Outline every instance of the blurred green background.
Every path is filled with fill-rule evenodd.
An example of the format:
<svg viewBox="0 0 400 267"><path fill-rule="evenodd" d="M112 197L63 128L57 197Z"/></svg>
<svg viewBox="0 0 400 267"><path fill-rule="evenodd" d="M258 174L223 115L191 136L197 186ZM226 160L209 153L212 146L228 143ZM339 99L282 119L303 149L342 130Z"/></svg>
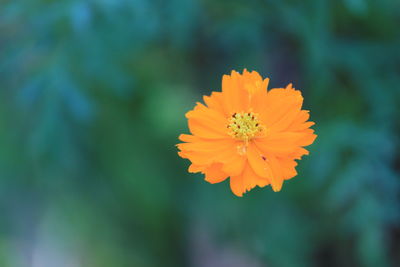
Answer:
<svg viewBox="0 0 400 267"><path fill-rule="evenodd" d="M400 1L380 0L292 1L138 0L69 0L3 1L0 7L0 266L13 267L193 266L197 267L316 266L400 266ZM187 173L189 162L178 157L175 145L179 134L188 132L184 115L203 95L220 89L222 75L243 68L260 71L261 75L271 77L271 87L281 87L292 82L305 96L304 108L310 110L318 138L309 149L311 154L300 161L297 178L286 182L281 193L274 193L270 188L256 189L239 199L230 192L228 182L210 186L201 176Z"/></svg>

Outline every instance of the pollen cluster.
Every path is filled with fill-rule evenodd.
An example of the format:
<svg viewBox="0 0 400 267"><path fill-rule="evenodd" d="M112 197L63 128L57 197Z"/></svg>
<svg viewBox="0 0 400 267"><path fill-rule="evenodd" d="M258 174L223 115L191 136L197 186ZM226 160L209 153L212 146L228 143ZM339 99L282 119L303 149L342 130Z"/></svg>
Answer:
<svg viewBox="0 0 400 267"><path fill-rule="evenodd" d="M255 137L257 133L262 132L263 128L260 124L257 114L251 112L243 113L234 113L229 119L227 127L229 130L229 134L236 139L244 141L246 144L250 140Z"/></svg>

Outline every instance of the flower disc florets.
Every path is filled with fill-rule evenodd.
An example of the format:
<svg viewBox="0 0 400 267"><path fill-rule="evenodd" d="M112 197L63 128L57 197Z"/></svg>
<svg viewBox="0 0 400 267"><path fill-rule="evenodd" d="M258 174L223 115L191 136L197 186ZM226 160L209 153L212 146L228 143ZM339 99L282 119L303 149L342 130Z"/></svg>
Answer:
<svg viewBox="0 0 400 267"><path fill-rule="evenodd" d="M252 112L248 112L246 113L242 112L240 113L234 113L229 119L227 127L229 130L229 134L233 137L239 140L243 141L247 144L249 140L250 140L263 130L263 128L259 122L258 115Z"/></svg>

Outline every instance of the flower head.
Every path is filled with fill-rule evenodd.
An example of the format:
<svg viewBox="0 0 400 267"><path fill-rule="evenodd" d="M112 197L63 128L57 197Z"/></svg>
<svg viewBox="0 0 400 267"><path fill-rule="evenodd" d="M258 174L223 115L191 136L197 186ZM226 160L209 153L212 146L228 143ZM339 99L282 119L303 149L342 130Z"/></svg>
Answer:
<svg viewBox="0 0 400 267"><path fill-rule="evenodd" d="M295 169L296 161L309 152L303 148L313 143L316 137L313 130L309 128L315 123L309 121L309 112L301 109L303 101L300 91L294 89L290 83L286 88L277 88L267 91L269 79L263 79L257 72L244 70L242 74L232 70L231 75L224 75L222 81L222 92L212 92L211 96L203 96L205 104L197 103L193 110L189 111L186 115L191 135L183 134L178 137L183 143L178 144L180 157L191 160L189 172L202 172L205 176L205 180L211 183L220 183L229 177L231 190L235 195L239 196L257 186L262 187L270 184L274 191L280 191L284 180L290 179L298 174Z"/></svg>

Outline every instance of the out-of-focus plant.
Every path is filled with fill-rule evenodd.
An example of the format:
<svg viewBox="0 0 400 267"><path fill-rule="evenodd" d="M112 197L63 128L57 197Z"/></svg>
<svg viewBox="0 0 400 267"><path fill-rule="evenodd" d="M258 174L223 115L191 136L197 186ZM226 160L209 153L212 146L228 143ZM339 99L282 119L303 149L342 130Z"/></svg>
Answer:
<svg viewBox="0 0 400 267"><path fill-rule="evenodd" d="M399 73L400 67L399 2L390 0L296 1L216 1L202 0L180 1L136 1L113 0L89 1L2 1L0 9L0 207L3 216L0 225L0 266L7 266L156 266L209 266L216 262L241 262L247 258L247 266L394 266L399 264L399 158L400 106ZM293 82L305 97L305 108L311 110L319 137L311 148L311 156L303 160L299 178L292 181L279 193L258 190L242 199L233 198L226 185L208 186L201 178L186 174L187 164L177 158L175 146L179 132L186 132L184 114L196 99L220 87L219 75L244 68L259 70L263 76L271 76L271 87Z"/></svg>

